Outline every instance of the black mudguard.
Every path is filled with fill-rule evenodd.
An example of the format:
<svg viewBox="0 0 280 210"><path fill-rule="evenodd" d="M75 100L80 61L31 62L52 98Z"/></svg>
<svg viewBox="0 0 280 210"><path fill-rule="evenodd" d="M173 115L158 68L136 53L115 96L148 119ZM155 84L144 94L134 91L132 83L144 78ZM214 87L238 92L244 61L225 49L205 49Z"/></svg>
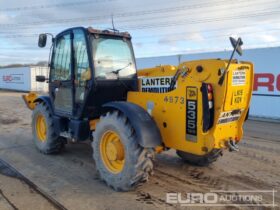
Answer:
<svg viewBox="0 0 280 210"><path fill-rule="evenodd" d="M135 104L128 102L110 102L103 105L104 108L115 109L116 109L123 113L128 119L135 130L137 137L138 142L142 147L149 148L154 148L158 146L162 145L162 140L160 132L155 122L145 109Z"/></svg>
<svg viewBox="0 0 280 210"><path fill-rule="evenodd" d="M53 109L51 101L49 96L39 96L38 98L33 101L36 102L45 102L50 109L53 115Z"/></svg>

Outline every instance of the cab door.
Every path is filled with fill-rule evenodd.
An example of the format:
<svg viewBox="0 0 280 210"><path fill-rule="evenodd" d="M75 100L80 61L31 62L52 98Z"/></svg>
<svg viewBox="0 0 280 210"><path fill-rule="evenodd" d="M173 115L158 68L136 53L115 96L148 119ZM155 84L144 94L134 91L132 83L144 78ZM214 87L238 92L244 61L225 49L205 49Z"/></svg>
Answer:
<svg viewBox="0 0 280 210"><path fill-rule="evenodd" d="M62 116L72 116L73 110L73 76L72 71L73 73L72 54L72 34L70 31L65 33L58 36L55 41L54 46L51 65L50 70L50 94L54 109L55 114Z"/></svg>
<svg viewBox="0 0 280 210"><path fill-rule="evenodd" d="M87 43L87 38L84 30L80 29L74 29L73 32L74 37L73 39L74 61L74 74L75 78L74 87L74 115L76 118L80 118L83 112L88 93L90 89L90 83L92 76L92 72L90 66L90 62L89 51Z"/></svg>

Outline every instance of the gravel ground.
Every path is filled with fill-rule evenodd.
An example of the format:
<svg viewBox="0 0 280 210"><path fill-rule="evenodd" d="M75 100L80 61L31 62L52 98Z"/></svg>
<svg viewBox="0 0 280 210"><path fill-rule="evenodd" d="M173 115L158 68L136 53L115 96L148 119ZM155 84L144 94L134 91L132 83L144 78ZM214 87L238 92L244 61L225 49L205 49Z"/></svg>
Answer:
<svg viewBox="0 0 280 210"><path fill-rule="evenodd" d="M212 190L279 190L275 194L275 202L279 209L280 171L280 124L254 121L249 120L245 125L245 135L240 147L240 151L236 153L225 152L223 156L215 163L209 167L195 167L182 162L172 150L156 156L154 175L149 182L133 191L124 193L115 192L106 186L98 178L92 158L92 152L89 142L76 144L68 144L63 152L59 155L46 156L39 153L32 144L31 133L31 111L26 108L19 93L7 92L0 91L0 159L4 160L10 164L69 210L86 209L94 210L117 209L188 209L178 205L166 203L166 192L178 192L182 193L195 192L208 193ZM0 175L0 209L53 209L52 205L41 196L35 193L23 182L14 178ZM271 202L271 193L263 193L263 203ZM219 209L252 209L252 207L227 206ZM195 209L217 209L217 207L198 207ZM268 207L260 207L257 209L268 209Z"/></svg>

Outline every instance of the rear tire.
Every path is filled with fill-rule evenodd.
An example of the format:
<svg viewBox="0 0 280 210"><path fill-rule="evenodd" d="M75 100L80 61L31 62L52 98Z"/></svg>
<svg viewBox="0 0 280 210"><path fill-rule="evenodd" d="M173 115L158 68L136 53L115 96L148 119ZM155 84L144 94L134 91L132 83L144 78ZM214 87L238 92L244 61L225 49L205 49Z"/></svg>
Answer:
<svg viewBox="0 0 280 210"><path fill-rule="evenodd" d="M181 151L177 150L177 155L184 161L192 165L201 166L208 166L214 162L218 159L218 157L222 155L222 150L217 149L213 149L211 152L204 156L201 156L195 155Z"/></svg>
<svg viewBox="0 0 280 210"><path fill-rule="evenodd" d="M39 151L45 154L51 154L60 152L64 145L63 138L58 136L55 132L54 127L54 125L52 115L50 111L50 109L44 102L36 105L35 109L33 110L32 119L32 127L33 141ZM43 126L39 127L41 126L37 124L43 124Z"/></svg>
<svg viewBox="0 0 280 210"><path fill-rule="evenodd" d="M138 144L135 132L127 118L121 113L117 111L112 112L108 112L105 117L101 117L100 122L97 124L96 129L93 135L94 139L92 143L93 151L93 159L95 160L96 168L101 179L109 186L118 191L128 191L133 189L137 186L147 181L153 170L153 163L152 161L154 153L152 149L143 148ZM107 147L103 145L111 138L115 147L117 145L113 151L108 149L107 153ZM118 151L114 157L110 157L114 151Z"/></svg>

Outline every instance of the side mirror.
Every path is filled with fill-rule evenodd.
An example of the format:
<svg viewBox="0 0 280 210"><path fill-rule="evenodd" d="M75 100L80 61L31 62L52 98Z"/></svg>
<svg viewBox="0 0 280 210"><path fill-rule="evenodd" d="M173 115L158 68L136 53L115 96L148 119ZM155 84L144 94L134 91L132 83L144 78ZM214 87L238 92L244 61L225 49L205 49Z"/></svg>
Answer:
<svg viewBox="0 0 280 210"><path fill-rule="evenodd" d="M45 82L47 80L45 76L39 75L37 76L36 77L36 81L39 82Z"/></svg>
<svg viewBox="0 0 280 210"><path fill-rule="evenodd" d="M47 38L47 34L40 34L39 36L38 45L41 49L42 48L46 46Z"/></svg>
<svg viewBox="0 0 280 210"><path fill-rule="evenodd" d="M238 38L238 40L236 40L232 37L230 37L230 41L233 48L237 50L236 51L241 57L242 55L242 50L241 46L243 45L243 42L241 38Z"/></svg>

